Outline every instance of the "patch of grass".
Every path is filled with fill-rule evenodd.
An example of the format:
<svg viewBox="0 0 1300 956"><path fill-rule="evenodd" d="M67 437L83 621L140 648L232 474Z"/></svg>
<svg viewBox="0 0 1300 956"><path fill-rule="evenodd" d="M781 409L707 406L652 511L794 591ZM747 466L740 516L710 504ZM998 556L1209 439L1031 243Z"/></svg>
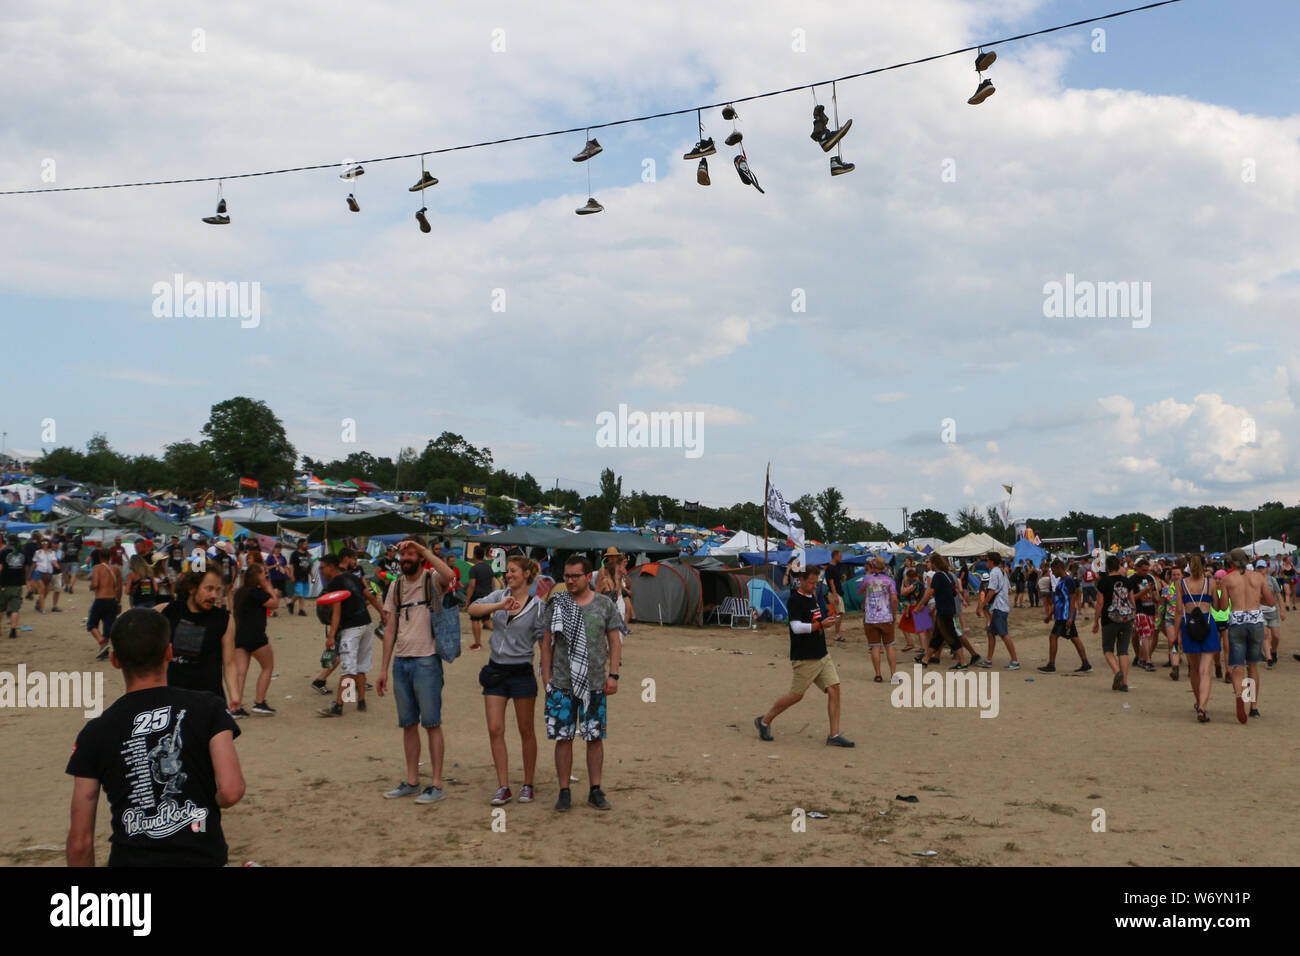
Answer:
<svg viewBox="0 0 1300 956"><path fill-rule="evenodd" d="M1075 810L1060 803L1044 801L1040 799L1029 803L1017 801L1006 802L1007 806L1041 809L1060 815L1069 816L1075 815Z"/></svg>
<svg viewBox="0 0 1300 956"><path fill-rule="evenodd" d="M1010 841L1004 844L1003 849L1009 852L1019 852L1020 849L1016 843Z"/></svg>
<svg viewBox="0 0 1300 956"><path fill-rule="evenodd" d="M1090 794L1086 795L1085 799L1101 799L1103 795L1095 793Z"/></svg>
<svg viewBox="0 0 1300 956"><path fill-rule="evenodd" d="M952 822L965 823L975 826L990 828L1003 828L1009 826L1009 824L1005 824L1000 821L990 822L983 822L976 820L972 815L967 815L957 818Z"/></svg>
<svg viewBox="0 0 1300 956"><path fill-rule="evenodd" d="M918 789L922 791L940 792L944 792L945 788L938 786L925 784L927 785L921 785Z"/></svg>

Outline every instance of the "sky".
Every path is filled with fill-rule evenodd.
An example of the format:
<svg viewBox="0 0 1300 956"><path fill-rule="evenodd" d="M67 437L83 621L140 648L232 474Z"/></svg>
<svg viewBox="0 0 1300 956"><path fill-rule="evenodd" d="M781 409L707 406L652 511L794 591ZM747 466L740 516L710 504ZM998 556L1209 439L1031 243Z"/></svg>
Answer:
<svg viewBox="0 0 1300 956"><path fill-rule="evenodd" d="M232 223L214 227L215 182L0 197L0 314L5 315L8 393L0 424L7 449L79 447L99 431L120 451L151 454L198 434L213 404L240 394L268 403L300 453L330 460L360 450L391 456L449 430L491 450L497 465L590 494L604 466L623 476L623 486L722 506L761 499L765 466L788 499L836 485L853 515L899 528L903 509L993 505L1013 485L1012 515L1046 516L1295 501L1300 362L1294 342L1300 295L1300 117L1293 45L1300 9L1283 0L1193 0L995 48L993 97L968 106L978 80L971 53L841 83L738 104L744 150L765 194L739 182L719 109L703 111L712 186L696 184L695 114L596 130L603 153L575 164L584 132L430 156L429 235L418 229L420 159L367 163L361 178L339 180L349 163L717 103L846 75L1122 9L1122 0L910 0L909 4L679 3L606 8L574 3L476 5L446 16L393 3L52 3L0 13L0 79L12 94L0 132L0 191L204 177L318 164L331 168L222 182ZM695 448L605 447L596 421L619 410L698 415ZM187 283L237 283L250 307L245 318L171 310L159 291L179 273ZM809 139L813 104L854 123L839 147L854 172L831 178L828 155ZM1052 282L1073 290L1072 308L1052 311ZM601 215L574 216L590 195L606 207ZM1111 290L1089 303L1079 289L1093 282Z"/></svg>

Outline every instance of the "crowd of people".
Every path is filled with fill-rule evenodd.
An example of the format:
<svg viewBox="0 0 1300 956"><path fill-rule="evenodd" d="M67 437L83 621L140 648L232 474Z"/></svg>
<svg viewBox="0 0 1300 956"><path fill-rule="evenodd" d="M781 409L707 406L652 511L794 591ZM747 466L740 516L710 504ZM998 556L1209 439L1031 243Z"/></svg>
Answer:
<svg viewBox="0 0 1300 956"><path fill-rule="evenodd" d="M321 667L312 688L333 700L318 713L336 719L367 708L367 691L394 697L406 773L383 797L430 805L443 799L446 745L441 722L445 656L438 623L468 617L471 650L488 649L478 675L496 782L490 805L538 800L538 696L546 739L554 743L557 812L570 809L574 740L584 741L590 807L611 809L602 787L609 697L618 691L623 639L634 616L627 557L610 548L596 569L587 555L515 550L494 554L475 544L465 581L449 541L402 540L377 555L368 576L352 543L314 557L307 543L208 541L136 541L130 554L120 539L90 550L88 630L101 656L123 671L128 693L82 731L67 771L76 778L68 862L93 862L94 797L103 785L113 810L112 865L156 859L171 863L225 863L219 811L239 801L244 785L233 743L243 718L276 715L268 697L275 661L266 629L281 611L306 617L310 603L325 628ZM754 723L761 739L771 741L774 721L815 686L827 695L828 746L854 747L840 728L840 680L828 648L856 639L843 631L846 586L862 596L863 632L877 682L899 682L897 631L923 667L937 666L947 650L956 670L993 666L1000 641L1013 671L1021 667L1007 621L1012 607L1042 608L1050 639L1044 673L1054 673L1060 639L1070 642L1080 659L1075 674L1093 669L1077 625L1088 615L1118 692L1127 692L1132 668L1155 672L1156 647L1164 637L1171 680L1188 675L1197 721L1208 722L1212 683L1231 682L1239 721L1259 716L1260 668L1277 664L1281 622L1295 606L1296 569L1290 559L1252 559L1238 549L1217 563L1197 554L1156 559L1115 556L1008 563L996 552L959 565L938 554L907 558L891 571L883 557L870 558L861 578L850 577L837 550L826 568L788 568L791 685ZM76 587L81 538L59 533L0 548L0 571L12 639L25 597L41 612ZM513 711L524 771L517 792L510 777L507 711ZM154 782L153 804L138 801L141 773ZM244 701L252 662L259 666L249 709ZM982 623L987 645L977 648L971 618ZM168 829L187 812L194 826ZM428 778L421 777L421 756L428 745Z"/></svg>

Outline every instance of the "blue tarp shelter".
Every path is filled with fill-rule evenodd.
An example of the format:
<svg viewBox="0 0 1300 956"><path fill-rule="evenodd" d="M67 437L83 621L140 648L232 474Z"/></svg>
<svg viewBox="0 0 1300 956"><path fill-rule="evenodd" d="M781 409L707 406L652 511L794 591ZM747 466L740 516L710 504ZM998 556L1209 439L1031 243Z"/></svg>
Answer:
<svg viewBox="0 0 1300 956"><path fill-rule="evenodd" d="M1016 541L1013 560L1016 564L1020 564L1023 560L1028 559L1037 565L1048 556L1048 552L1028 539L1021 537Z"/></svg>

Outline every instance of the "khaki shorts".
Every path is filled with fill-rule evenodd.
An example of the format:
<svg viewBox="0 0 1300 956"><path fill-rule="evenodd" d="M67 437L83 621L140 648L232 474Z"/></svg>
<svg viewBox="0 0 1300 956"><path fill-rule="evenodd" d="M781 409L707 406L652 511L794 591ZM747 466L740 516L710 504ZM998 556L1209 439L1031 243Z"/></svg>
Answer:
<svg viewBox="0 0 1300 956"><path fill-rule="evenodd" d="M829 654L820 659L792 661L793 677L790 693L798 695L804 694L810 685L814 684L823 691L840 683L836 669Z"/></svg>
<svg viewBox="0 0 1300 956"><path fill-rule="evenodd" d="M889 646L894 643L894 624L892 621L887 623L878 623L864 622L865 635L869 646L878 646L882 645Z"/></svg>
<svg viewBox="0 0 1300 956"><path fill-rule="evenodd" d="M841 614L844 612L844 602L841 594L832 593L828 593L827 598L828 608Z"/></svg>

